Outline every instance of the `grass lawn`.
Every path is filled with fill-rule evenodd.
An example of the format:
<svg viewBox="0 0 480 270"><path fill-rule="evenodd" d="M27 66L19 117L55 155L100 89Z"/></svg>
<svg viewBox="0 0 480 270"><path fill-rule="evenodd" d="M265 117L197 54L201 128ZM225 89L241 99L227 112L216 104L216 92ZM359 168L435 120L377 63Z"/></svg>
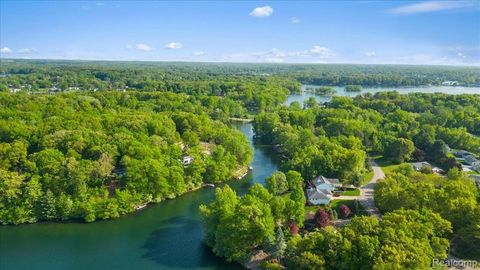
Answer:
<svg viewBox="0 0 480 270"><path fill-rule="evenodd" d="M323 206L306 206L305 209L305 216L310 213L310 214L314 214L317 210L319 208Z"/></svg>
<svg viewBox="0 0 480 270"><path fill-rule="evenodd" d="M361 185L363 185L367 183L372 179L374 174L373 171L373 170L366 173L363 175L363 179Z"/></svg>
<svg viewBox="0 0 480 270"><path fill-rule="evenodd" d="M393 164L389 161L385 159L382 157L377 157L376 159L375 157L375 162L380 166L385 174L389 173L396 169L397 168L403 164Z"/></svg>
<svg viewBox="0 0 480 270"><path fill-rule="evenodd" d="M358 189L350 189L352 190L347 190L340 193L341 196L359 196L360 194L360 190Z"/></svg>
<svg viewBox="0 0 480 270"><path fill-rule="evenodd" d="M339 214L339 207L344 204L347 205L353 212L354 207L354 203L353 200L332 200L329 206L306 206L305 209L305 216L309 216L307 214L314 215L318 208L322 208L327 209L327 208L331 208L335 209ZM364 209L360 203L359 205L359 213L356 214L359 215L364 215L366 214Z"/></svg>

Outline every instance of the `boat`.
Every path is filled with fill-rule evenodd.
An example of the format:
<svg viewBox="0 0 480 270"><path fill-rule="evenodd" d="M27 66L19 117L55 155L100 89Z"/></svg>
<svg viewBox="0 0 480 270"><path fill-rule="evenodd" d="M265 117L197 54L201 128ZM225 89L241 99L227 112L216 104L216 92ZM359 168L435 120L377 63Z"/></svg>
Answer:
<svg viewBox="0 0 480 270"><path fill-rule="evenodd" d="M253 167L251 166L249 166L248 169L249 171L253 171Z"/></svg>
<svg viewBox="0 0 480 270"><path fill-rule="evenodd" d="M142 205L138 205L134 206L135 210L138 211L144 209L147 205L148 204L144 204Z"/></svg>
<svg viewBox="0 0 480 270"><path fill-rule="evenodd" d="M208 183L203 185L206 187L215 187L215 185L210 183Z"/></svg>

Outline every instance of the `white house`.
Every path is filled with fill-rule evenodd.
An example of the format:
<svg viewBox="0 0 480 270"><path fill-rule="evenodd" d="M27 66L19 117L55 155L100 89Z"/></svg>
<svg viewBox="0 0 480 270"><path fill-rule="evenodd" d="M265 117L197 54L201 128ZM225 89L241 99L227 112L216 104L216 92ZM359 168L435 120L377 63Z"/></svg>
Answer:
<svg viewBox="0 0 480 270"><path fill-rule="evenodd" d="M326 190L319 190L315 188L310 188L306 190L306 191L308 199L308 202L313 205L328 205L330 202L332 198L332 194L330 191Z"/></svg>
<svg viewBox="0 0 480 270"><path fill-rule="evenodd" d="M188 166L186 165L190 165L193 160L193 157L188 156L184 156L183 159L182 163L184 164L182 165Z"/></svg>
<svg viewBox="0 0 480 270"><path fill-rule="evenodd" d="M323 189L331 191L333 191L334 188L340 188L343 186L342 185L339 180L340 179L331 178L327 178L321 175L313 179L312 180L313 185L314 184L317 189Z"/></svg>
<svg viewBox="0 0 480 270"><path fill-rule="evenodd" d="M314 186L306 190L307 196L309 203L314 205L318 205L322 204L325 205L329 204L333 196L333 192L335 188L339 188L343 186L338 179L328 178L320 175L310 181Z"/></svg>

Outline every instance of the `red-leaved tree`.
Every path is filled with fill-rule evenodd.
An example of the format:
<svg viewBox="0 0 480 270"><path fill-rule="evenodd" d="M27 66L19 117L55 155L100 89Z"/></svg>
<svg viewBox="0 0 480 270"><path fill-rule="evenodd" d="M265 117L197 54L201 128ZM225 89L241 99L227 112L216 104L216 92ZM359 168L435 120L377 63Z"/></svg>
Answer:
<svg viewBox="0 0 480 270"><path fill-rule="evenodd" d="M314 218L315 224L318 227L325 227L329 225L330 225L330 219L328 214L323 208L319 208L315 214Z"/></svg>
<svg viewBox="0 0 480 270"><path fill-rule="evenodd" d="M420 162L424 161L425 159L425 152L422 150L418 148L416 148L412 154L412 157L416 160Z"/></svg>
<svg viewBox="0 0 480 270"><path fill-rule="evenodd" d="M342 218L348 218L348 217L351 213L351 211L349 207L346 205L344 204L339 207L339 211Z"/></svg>
<svg viewBox="0 0 480 270"><path fill-rule="evenodd" d="M299 230L299 228L297 224L295 223L297 222L291 222L289 227L291 235L292 235L294 236L298 234Z"/></svg>

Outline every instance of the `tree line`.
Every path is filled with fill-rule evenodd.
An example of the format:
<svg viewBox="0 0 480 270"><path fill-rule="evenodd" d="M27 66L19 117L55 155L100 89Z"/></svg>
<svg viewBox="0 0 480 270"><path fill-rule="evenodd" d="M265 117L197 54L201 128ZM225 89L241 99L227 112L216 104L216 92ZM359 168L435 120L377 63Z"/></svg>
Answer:
<svg viewBox="0 0 480 270"><path fill-rule="evenodd" d="M333 97L331 102L319 105L313 97L302 104L294 102L288 106L282 106L273 111L263 112L255 117L254 125L255 133L264 144L275 145L278 152L283 158L282 167L286 170L297 170L306 179L310 179L320 174L340 178L346 182L357 184L362 182L368 167L365 161L367 152L380 153L388 160L394 163L429 160L448 171L453 168L460 168L460 164L448 152L448 148L468 150L476 154L480 154L480 96L474 95L419 94L400 95L396 92L381 92L374 95L368 93L354 98L342 97Z"/></svg>

